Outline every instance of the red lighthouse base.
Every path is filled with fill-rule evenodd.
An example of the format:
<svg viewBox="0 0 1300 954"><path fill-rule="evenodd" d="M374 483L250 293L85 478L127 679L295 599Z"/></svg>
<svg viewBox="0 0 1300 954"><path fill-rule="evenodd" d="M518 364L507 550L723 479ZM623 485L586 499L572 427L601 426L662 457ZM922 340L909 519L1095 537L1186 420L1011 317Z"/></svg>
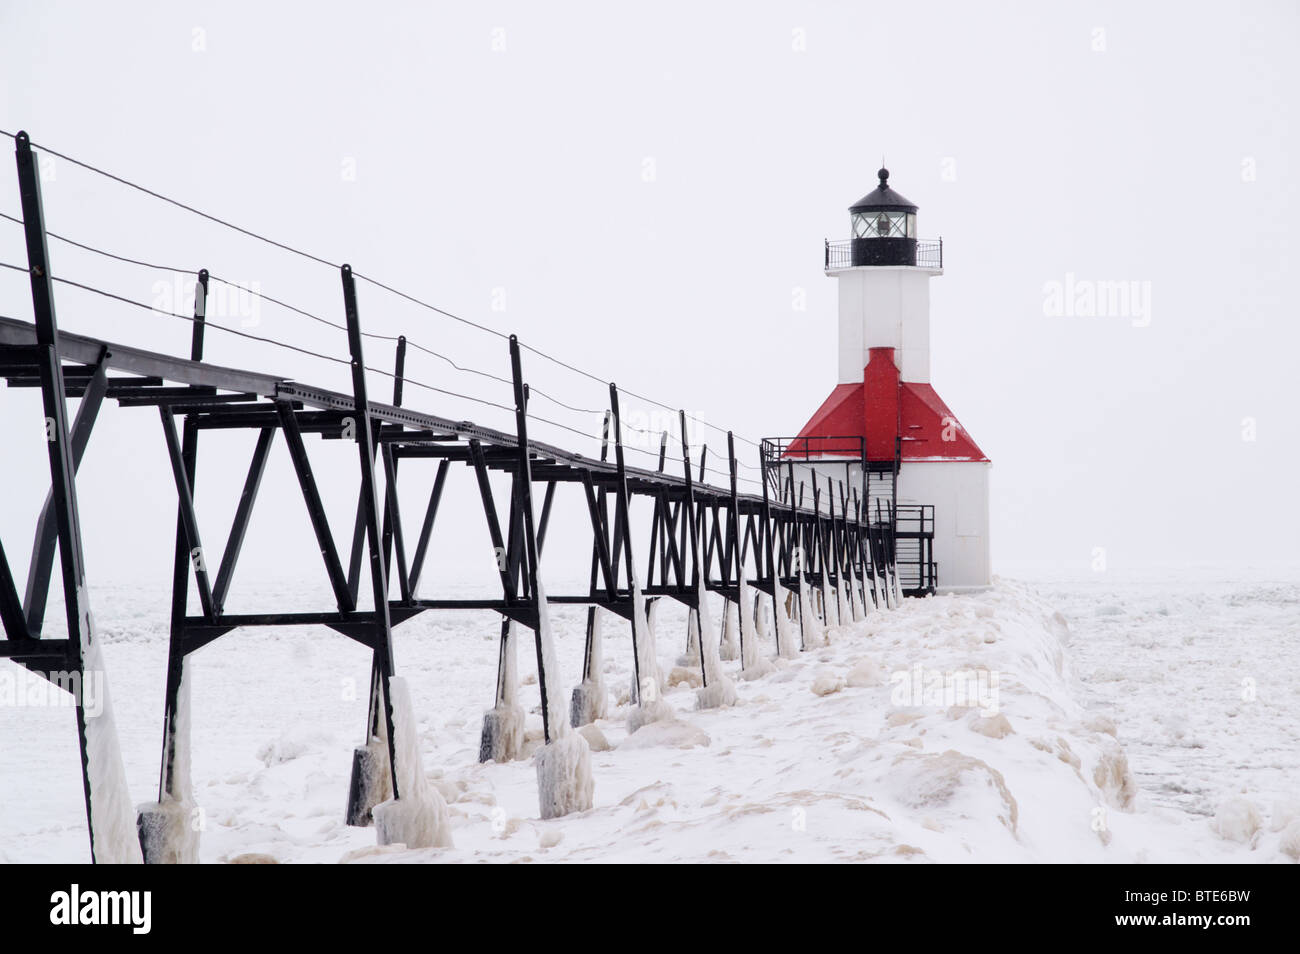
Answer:
<svg viewBox="0 0 1300 954"><path fill-rule="evenodd" d="M894 460L897 445L901 460L989 461L930 384L901 381L892 348L873 348L861 383L838 385L804 426L787 451L791 456L813 454L856 456L859 450L844 445L819 447L807 439L828 436L865 438L868 459L872 461Z"/></svg>

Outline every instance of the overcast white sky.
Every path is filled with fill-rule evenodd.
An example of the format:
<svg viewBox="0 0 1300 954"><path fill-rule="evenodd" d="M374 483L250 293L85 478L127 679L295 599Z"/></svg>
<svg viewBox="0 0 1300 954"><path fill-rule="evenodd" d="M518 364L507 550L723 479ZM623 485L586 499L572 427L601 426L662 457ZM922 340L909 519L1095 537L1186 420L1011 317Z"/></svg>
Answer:
<svg viewBox="0 0 1300 954"><path fill-rule="evenodd" d="M249 227L358 269L750 437L794 434L835 384L836 287L821 271L822 239L847 237L847 206L871 188L883 153L896 188L920 206L920 236L945 239L946 274L932 284L933 383L992 461L993 567L1034 560L1085 569L1100 546L1113 567L1152 561L1275 561L1295 558L1297 445L1296 128L1300 18L1295 3L824 3L486 4L24 3L0 1L0 125ZM342 315L337 274L189 217L62 162L44 184L49 229L136 257L216 272L336 320ZM106 405L79 479L91 579L167 580L175 503L155 413ZM20 577L47 475L35 392L0 392L4 478L0 533ZM507 373L502 343L362 286L361 314L369 330L406 334L475 366ZM247 550L250 568L315 559L310 532L281 446ZM61 289L61 327L184 354L185 325ZM252 440L243 435L203 441L199 490L209 548L221 545ZM1150 314L1102 318L1045 315L1044 285L1074 279L1150 283ZM166 277L54 244L54 272L152 302ZM342 369L212 333L208 356L346 389ZM254 330L341 355L343 335L266 305ZM532 358L526 372L532 383L578 406L604 407L601 387ZM425 356L411 355L410 376L500 401L509 394ZM0 272L0 315L31 318L24 276ZM499 425L504 418L409 389L408 404ZM320 467L332 507L348 512L356 470ZM0 261L23 262L20 228L0 220ZM13 165L0 166L0 211L19 212ZM595 433L599 420L537 403L535 412ZM387 367L392 352L371 342L368 358ZM447 530L477 525L478 515L455 514ZM456 569L465 554L446 549L438 565ZM539 425L537 438L570 442Z"/></svg>

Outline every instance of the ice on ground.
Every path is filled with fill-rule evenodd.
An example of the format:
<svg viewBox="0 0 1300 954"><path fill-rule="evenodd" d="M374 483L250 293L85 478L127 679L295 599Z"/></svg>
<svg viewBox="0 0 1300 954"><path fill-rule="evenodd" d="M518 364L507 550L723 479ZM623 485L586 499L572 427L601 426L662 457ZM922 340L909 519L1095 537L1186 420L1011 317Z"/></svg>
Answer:
<svg viewBox="0 0 1300 954"><path fill-rule="evenodd" d="M1251 843L1263 826L1262 818L1256 806L1247 799L1238 797L1227 800L1218 807L1212 823L1215 831L1224 839L1242 843Z"/></svg>
<svg viewBox="0 0 1300 954"><path fill-rule="evenodd" d="M1300 820L1289 824L1282 830L1279 842L1279 850L1294 861L1300 861Z"/></svg>
<svg viewBox="0 0 1300 954"><path fill-rule="evenodd" d="M638 724L638 707L623 704L581 732L591 750L597 730L611 748L589 754L599 778L589 811L542 822L536 768L525 761L477 764L481 707L496 678L498 647L489 613L424 613L394 632L407 684L422 717L419 740L429 783L443 795L457 846L447 849L367 849L375 835L342 823L352 735L365 718L366 694L340 695L340 681L366 679L371 652L321 630L236 631L205 648L194 694L194 793L208 820L198 852L207 863L258 854L288 862L541 861L693 862L700 861L1294 862L1300 854L1300 819L1294 811L1300 756L1292 736L1300 701L1292 689L1300 675L1300 582L1214 584L1198 577L1132 587L1091 578L1033 588L1001 580L987 594L907 600L896 610L871 610L859 624L839 626L832 644L777 661L781 670L756 682L737 681L736 707L693 711L694 689L668 687L656 704L667 720ZM86 838L75 734L68 710L0 706L0 852L10 861L85 861ZM107 645L127 782L135 794L148 797L157 780L159 704L165 677L168 592L121 586L111 592ZM1000 673L995 708L971 698L926 697L894 699L891 677L919 666L927 674ZM550 615L557 658L577 666L584 650L586 609L557 604ZM1248 841L1228 840L1215 829L1215 812L1231 798L1245 798L1266 821ZM633 666L628 626L606 627L605 684L626 686ZM533 653L520 653L520 698L528 734L541 740L540 701ZM268 738L297 739L294 758L265 762L256 756ZM846 680L844 690L819 697L808 689L823 668ZM273 609L283 604L283 588L249 585L249 599ZM659 600L661 625L682 633L686 608ZM284 693L277 673L295 671L294 693ZM543 832L557 830L563 841L538 851ZM23 672L0 661L0 694L4 675ZM1119 611L1097 617L1100 603ZM39 786L39 805L24 794Z"/></svg>
<svg viewBox="0 0 1300 954"><path fill-rule="evenodd" d="M845 688L846 682L838 673L828 670L821 670L816 675L810 687L814 695L825 696L838 692Z"/></svg>
<svg viewBox="0 0 1300 954"><path fill-rule="evenodd" d="M592 724L584 724L576 730L587 741L590 752L601 752L608 751L611 746L606 736L599 726Z"/></svg>
<svg viewBox="0 0 1300 954"><path fill-rule="evenodd" d="M710 745L710 737L698 727L685 721L674 719L655 723L627 737L619 746L620 750L628 750L655 747L690 748Z"/></svg>
<svg viewBox="0 0 1300 954"><path fill-rule="evenodd" d="M847 674L845 679L847 686L855 688L865 688L883 685L888 682L888 675L874 659L864 657L857 660Z"/></svg>
<svg viewBox="0 0 1300 954"><path fill-rule="evenodd" d="M676 711L670 703L661 698L652 701L647 699L639 704L631 707L626 720L626 729L629 734L636 733L645 726L654 723L664 721L672 721L676 719Z"/></svg>
<svg viewBox="0 0 1300 954"><path fill-rule="evenodd" d="M735 685L726 675L718 678L697 690L696 701L696 708L701 710L727 707L735 705L737 701L737 695Z"/></svg>
<svg viewBox="0 0 1300 954"><path fill-rule="evenodd" d="M900 802L914 808L933 812L944 809L983 820L994 818L1004 826L1013 838L1017 833L1020 808L1012 794L1002 773L982 760L951 749L940 753L903 753L894 760L888 783L890 790Z"/></svg>

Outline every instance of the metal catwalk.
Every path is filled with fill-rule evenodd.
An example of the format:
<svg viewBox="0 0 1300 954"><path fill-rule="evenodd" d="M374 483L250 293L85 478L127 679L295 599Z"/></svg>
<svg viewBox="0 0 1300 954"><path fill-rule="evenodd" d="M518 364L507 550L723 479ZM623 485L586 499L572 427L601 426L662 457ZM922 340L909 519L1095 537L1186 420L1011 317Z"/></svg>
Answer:
<svg viewBox="0 0 1300 954"><path fill-rule="evenodd" d="M584 678L589 672L596 607L628 620L634 667L645 631L644 600L670 598L694 609L705 591L736 603L749 588L770 604L772 619L787 612L786 592L837 592L821 611L834 616L836 604L849 606L855 618L896 598L894 519L869 512L859 488L828 478L826 486L796 487L777 461L761 461L761 493L739 493L735 439L728 433L726 486L705 482L705 460L693 460L682 413L679 457L671 459L665 432L656 469L627 465L617 387L611 383L600 457L592 458L529 438L530 392L522 364L524 349L513 335L507 340L515 429L509 433L404 405L406 338L397 339L389 404L370 396L354 273L346 264L338 268L349 346L352 393L341 393L274 376L203 361L209 275L199 271L189 357L168 355L58 330L36 154L25 133L14 137L35 323L0 317L0 374L11 388L40 388L52 482L37 523L25 589L21 596L0 540L0 655L66 688L90 669L98 653L87 594L74 475L105 399L157 413L178 498L159 801L170 797L176 784L178 700L188 655L237 628L319 624L370 647L373 657L367 737L386 739L391 795L399 800L391 695L393 628L426 611L487 610L501 614L503 645L512 621L534 630L545 739L552 741L557 720L568 718L560 687L547 678L538 628L541 601L589 606ZM278 442L287 449L319 548L334 604L239 615L225 613L226 598L256 506L268 455ZM486 515L487 545L497 553L501 596L481 599L420 598L419 585L432 547L466 548L467 541L437 536L437 515L458 492ZM218 556L201 538L194 496L200 434L215 429L248 431L253 448L232 526ZM583 592L542 594L537 572L558 492L578 494L591 536L590 585ZM357 506L351 527L330 526L317 485L307 438L349 441L356 445ZM399 468L431 468L432 492L415 503L423 517L408 527L397 478ZM68 638L42 635L56 549L60 560ZM76 707L92 858L98 822L86 717ZM354 772L348 821L365 825L375 797ZM510 494L493 491L490 473L507 475ZM636 501L653 514L648 523L630 518ZM145 860L160 860L151 849L141 823ZM199 605L189 605L192 580Z"/></svg>

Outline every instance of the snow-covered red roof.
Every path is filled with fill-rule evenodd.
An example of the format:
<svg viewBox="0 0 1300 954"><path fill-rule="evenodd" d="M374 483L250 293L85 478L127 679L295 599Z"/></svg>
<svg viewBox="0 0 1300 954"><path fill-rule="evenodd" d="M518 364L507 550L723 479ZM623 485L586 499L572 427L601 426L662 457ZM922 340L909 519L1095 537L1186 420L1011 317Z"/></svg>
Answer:
<svg viewBox="0 0 1300 954"><path fill-rule="evenodd" d="M868 460L893 460L895 437L901 437L901 455L904 460L940 460L989 461L929 383L901 382L892 348L873 348L861 383L838 384L787 449L787 454L856 456L858 451L840 443L807 441L815 437L862 437L866 439Z"/></svg>

